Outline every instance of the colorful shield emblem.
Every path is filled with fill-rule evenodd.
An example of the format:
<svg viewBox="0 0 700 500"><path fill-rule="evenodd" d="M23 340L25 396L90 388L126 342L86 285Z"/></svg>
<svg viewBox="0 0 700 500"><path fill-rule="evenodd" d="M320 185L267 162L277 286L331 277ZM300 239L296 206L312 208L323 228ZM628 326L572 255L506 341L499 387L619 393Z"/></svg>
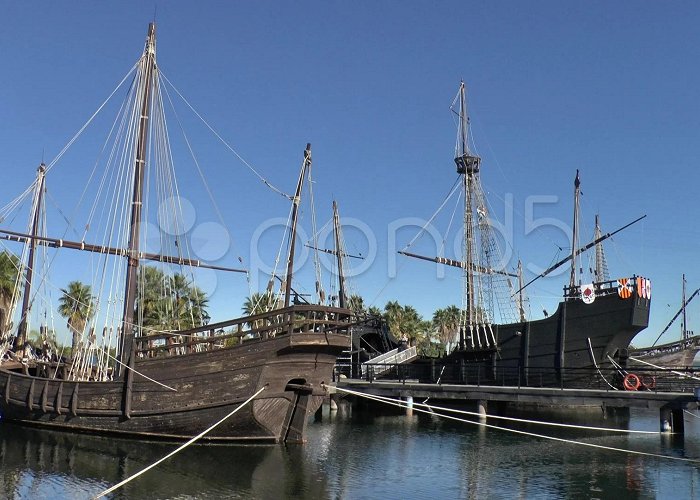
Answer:
<svg viewBox="0 0 700 500"><path fill-rule="evenodd" d="M626 299L630 298L632 295L633 287L633 283L627 278L619 278L618 281L618 294L621 298Z"/></svg>
<svg viewBox="0 0 700 500"><path fill-rule="evenodd" d="M593 284L581 285L581 299L585 304L589 304L593 303L596 297L595 290Z"/></svg>
<svg viewBox="0 0 700 500"><path fill-rule="evenodd" d="M638 277L637 280L637 292L639 297L649 300L651 299L651 282L648 278Z"/></svg>

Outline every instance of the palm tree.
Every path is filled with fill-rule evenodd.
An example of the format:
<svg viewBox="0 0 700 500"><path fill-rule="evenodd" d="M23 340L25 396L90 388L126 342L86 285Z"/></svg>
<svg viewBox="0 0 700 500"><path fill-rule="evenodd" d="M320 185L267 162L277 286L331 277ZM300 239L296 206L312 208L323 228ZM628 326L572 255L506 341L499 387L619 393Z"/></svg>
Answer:
<svg viewBox="0 0 700 500"><path fill-rule="evenodd" d="M390 301L386 303L384 310L384 315L390 330L396 336L401 336L401 322L403 315L403 307L396 301Z"/></svg>
<svg viewBox="0 0 700 500"><path fill-rule="evenodd" d="M385 306L385 311L384 315L390 330L395 337L408 339L414 345L425 340L429 333L425 329L426 324L413 306L402 306L396 301L389 301Z"/></svg>
<svg viewBox="0 0 700 500"><path fill-rule="evenodd" d="M199 325L209 323L210 317L207 311L208 301L209 300L205 292L193 284L189 286L188 295L188 306L190 313L188 317L188 321L193 322L192 327Z"/></svg>
<svg viewBox="0 0 700 500"><path fill-rule="evenodd" d="M263 293L255 292L245 300L242 309L243 313L247 316L251 316L267 312L275 308L276 301L275 297L272 293L268 292ZM251 328L257 328L264 325L263 324L262 319L248 324Z"/></svg>
<svg viewBox="0 0 700 500"><path fill-rule="evenodd" d="M382 316L382 312L380 308L376 306L370 306L368 309L368 314L371 316Z"/></svg>
<svg viewBox="0 0 700 500"><path fill-rule="evenodd" d="M366 311L363 298L359 295L353 294L348 297L347 304L348 308L356 315L365 315Z"/></svg>
<svg viewBox="0 0 700 500"><path fill-rule="evenodd" d="M66 289L62 289L63 294L59 300L58 313L63 317L67 319L67 325L72 334L72 355L75 356L81 335L87 323L93 316L95 312L94 307L94 299L90 286L79 281L74 281L69 283Z"/></svg>
<svg viewBox="0 0 700 500"><path fill-rule="evenodd" d="M137 322L141 322L142 326L147 327L165 329L170 316L171 308L169 304L164 300L166 284L163 272L152 266L141 266L139 270L136 304L136 314Z"/></svg>
<svg viewBox="0 0 700 500"><path fill-rule="evenodd" d="M12 305L12 301L17 280L20 266L19 258L15 255L7 251L1 251L0 256L0 337L4 337L9 327L9 316Z"/></svg>
<svg viewBox="0 0 700 500"><path fill-rule="evenodd" d="M451 305L446 308L436 310L433 315L432 325L435 330L442 345L447 349L450 343L454 342L459 329L461 311L457 306Z"/></svg>
<svg viewBox="0 0 700 500"><path fill-rule="evenodd" d="M205 292L193 284L182 274L175 274L169 277L162 271L152 266L142 266L139 271L139 285L137 293L136 310L136 316L144 327L163 330L174 330L192 328L208 322L209 316L207 311L208 299Z"/></svg>

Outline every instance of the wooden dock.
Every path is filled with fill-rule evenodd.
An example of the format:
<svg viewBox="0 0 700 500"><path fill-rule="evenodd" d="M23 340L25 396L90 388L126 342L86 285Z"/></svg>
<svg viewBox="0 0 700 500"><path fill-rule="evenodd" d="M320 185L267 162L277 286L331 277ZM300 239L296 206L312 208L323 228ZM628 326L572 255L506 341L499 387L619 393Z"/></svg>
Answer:
<svg viewBox="0 0 700 500"><path fill-rule="evenodd" d="M480 411L485 417L488 401L570 407L583 406L594 406L618 408L639 408L658 409L660 413L660 427L663 432L683 433L683 410L698 409L697 392L633 391L568 388L529 387L424 383L409 380L403 381L371 381L341 378L335 384L338 388L361 392L371 395L402 399L410 404L415 399L450 400L454 401L475 402Z"/></svg>

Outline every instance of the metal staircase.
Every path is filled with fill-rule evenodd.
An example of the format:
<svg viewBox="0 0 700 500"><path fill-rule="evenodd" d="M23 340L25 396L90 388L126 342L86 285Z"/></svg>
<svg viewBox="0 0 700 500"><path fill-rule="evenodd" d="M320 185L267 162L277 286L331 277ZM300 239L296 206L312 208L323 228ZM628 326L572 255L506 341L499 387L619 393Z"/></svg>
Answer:
<svg viewBox="0 0 700 500"><path fill-rule="evenodd" d="M417 350L415 346L400 350L397 348L382 354L362 363L361 371L363 379L367 374L371 368L374 377L389 370L396 365L410 362L417 358Z"/></svg>

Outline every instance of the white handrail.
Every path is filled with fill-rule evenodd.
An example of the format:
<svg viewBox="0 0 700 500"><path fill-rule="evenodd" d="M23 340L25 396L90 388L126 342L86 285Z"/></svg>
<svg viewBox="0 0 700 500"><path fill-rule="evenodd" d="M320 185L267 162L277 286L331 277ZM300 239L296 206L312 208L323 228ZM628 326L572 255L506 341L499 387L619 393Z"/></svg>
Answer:
<svg viewBox="0 0 700 500"><path fill-rule="evenodd" d="M401 351L398 348L378 356L368 361L362 363L361 372L363 377L365 377L370 366L373 368L374 376L388 371L393 365L409 362L417 357L417 350L416 346L412 346Z"/></svg>

